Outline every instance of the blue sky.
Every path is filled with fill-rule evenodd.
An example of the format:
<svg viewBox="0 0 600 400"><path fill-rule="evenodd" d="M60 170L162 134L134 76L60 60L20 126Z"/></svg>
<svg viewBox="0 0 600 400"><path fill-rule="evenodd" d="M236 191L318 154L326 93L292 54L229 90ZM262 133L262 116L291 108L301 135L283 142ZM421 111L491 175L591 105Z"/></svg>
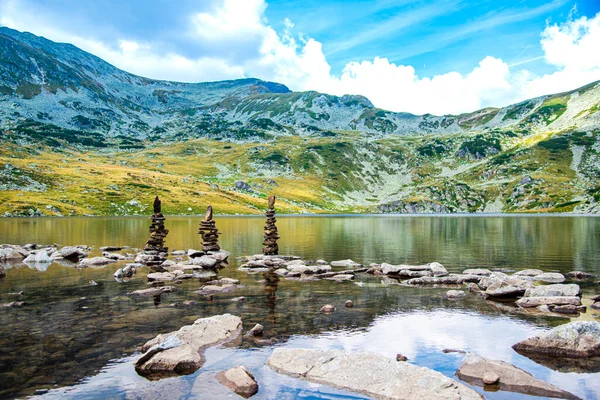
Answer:
<svg viewBox="0 0 600 400"><path fill-rule="evenodd" d="M515 1L511 2L448 0L422 1L390 0L302 0L207 0L201 1L133 0L129 1L107 0L84 1L70 0L0 0L0 24L44 36L52 40L70 42L128 71L153 78L187 81L204 81L252 76L281 82L296 90L317 90L337 94L349 93L366 95L378 106L398 111L446 113L467 111L486 106L501 106L533 96L576 87L591 79L600 79L600 64L591 46L600 28L600 2L596 0Z"/></svg>

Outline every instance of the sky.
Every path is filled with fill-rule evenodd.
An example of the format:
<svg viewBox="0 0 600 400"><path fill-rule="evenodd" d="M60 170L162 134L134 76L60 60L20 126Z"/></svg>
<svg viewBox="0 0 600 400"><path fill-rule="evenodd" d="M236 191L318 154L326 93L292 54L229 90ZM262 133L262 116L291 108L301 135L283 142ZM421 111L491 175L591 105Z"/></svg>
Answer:
<svg viewBox="0 0 600 400"><path fill-rule="evenodd" d="M600 0L494 1L441 0L421 1L395 0L129 0L0 0L0 25L42 36L54 41L71 43L126 71L150 78L190 82L198 82L253 77L281 83L296 91L313 90L336 95L355 94L367 96L375 106L393 111L440 115L469 112L486 107L501 107L534 97L573 89L600 79Z"/></svg>

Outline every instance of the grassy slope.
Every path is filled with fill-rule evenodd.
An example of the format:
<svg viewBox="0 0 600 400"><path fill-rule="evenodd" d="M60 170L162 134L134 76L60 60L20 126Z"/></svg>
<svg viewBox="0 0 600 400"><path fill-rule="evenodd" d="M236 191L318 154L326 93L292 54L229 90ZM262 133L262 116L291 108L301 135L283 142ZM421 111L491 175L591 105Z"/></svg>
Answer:
<svg viewBox="0 0 600 400"><path fill-rule="evenodd" d="M148 214L153 196L161 196L165 210L169 214L201 214L209 203L221 214L258 213L265 208L267 195L274 194L280 198L279 211L283 213L320 212L366 212L376 210L376 205L396 200L407 202L446 205L453 211L483 211L487 204L500 200L504 211L571 211L575 206L586 202L600 185L598 172L593 161L599 157L592 145L598 141L599 132L586 136L569 133L531 135L511 132L489 132L479 136L471 134L439 135L435 137L409 136L372 139L355 132L336 132L336 136L303 138L295 136L281 137L272 142L233 143L202 139L159 145L136 151L77 150L66 147L41 147L35 150L9 143L1 144L6 150L0 156L0 170L8 163L17 168L18 175L46 185L46 191L0 190L0 213L9 212L17 215L37 208L49 215L123 215ZM583 149L582 162L593 160L579 173L572 169L572 145ZM535 180L515 194L519 182L526 174ZM243 180L253 186L251 191L235 189L235 180ZM483 154L483 158L455 155L461 149ZM486 154L487 148L499 145L502 149L499 154ZM136 199L142 206L128 204ZM6 183L6 175L0 178L0 184Z"/></svg>

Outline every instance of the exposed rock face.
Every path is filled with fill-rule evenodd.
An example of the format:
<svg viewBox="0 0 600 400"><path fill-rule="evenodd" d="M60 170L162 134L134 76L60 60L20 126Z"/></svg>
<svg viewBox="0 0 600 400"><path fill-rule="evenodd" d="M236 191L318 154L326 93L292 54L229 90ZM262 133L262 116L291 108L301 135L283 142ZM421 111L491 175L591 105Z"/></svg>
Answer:
<svg viewBox="0 0 600 400"><path fill-rule="evenodd" d="M394 360L378 354L368 353L345 353L341 351L326 351L303 349L276 348L266 364L276 372L343 389L380 399L464 399L482 399L480 395L471 389L433 370Z"/></svg>
<svg viewBox="0 0 600 400"><path fill-rule="evenodd" d="M161 211L161 202L158 196L154 200L153 208L155 213L150 218L152 222L149 228L150 236L144 248L144 255L149 256L140 261L146 265L153 266L157 266L161 264L165 261L168 254L168 248L164 246L164 241L169 231L165 229L164 222L166 218L164 216Z"/></svg>
<svg viewBox="0 0 600 400"><path fill-rule="evenodd" d="M275 211L274 207L275 203L275 196L270 196L268 200L268 209L265 214L266 218L266 223L264 227L264 239L263 244L264 246L262 251L264 255L277 255L279 249L276 241L280 238L276 225Z"/></svg>
<svg viewBox="0 0 600 400"><path fill-rule="evenodd" d="M503 361L489 360L474 354L468 353L457 372L457 376L462 380L472 385L483 386L484 383L489 384L498 382L500 390L521 393L529 395L568 399L578 399L578 397L547 383L537 379L527 372L510 364Z"/></svg>
<svg viewBox="0 0 600 400"><path fill-rule="evenodd" d="M600 323L589 321L577 321L562 325L538 336L535 336L513 345L513 349L519 352L528 353L538 353L558 357L571 357L575 358L586 357L596 357L600 356Z"/></svg>
<svg viewBox="0 0 600 400"><path fill-rule="evenodd" d="M214 220L213 219L213 213L212 206L208 206L204 219L201 221L199 230L198 232L202 237L203 242L202 247L202 251L206 252L213 251L219 251L220 249L218 242L219 233Z"/></svg>
<svg viewBox="0 0 600 400"><path fill-rule="evenodd" d="M248 398L257 393L259 388L255 378L244 366L239 366L228 370L217 373L216 378L220 383L240 396Z"/></svg>
<svg viewBox="0 0 600 400"><path fill-rule="evenodd" d="M227 314L206 318L201 318L195 321L193 325L187 325L174 332L159 335L142 346L143 355L136 363L136 371L141 375L158 378L175 374L191 374L204 364L203 352L207 348L233 340L241 334L242 322L239 317Z"/></svg>

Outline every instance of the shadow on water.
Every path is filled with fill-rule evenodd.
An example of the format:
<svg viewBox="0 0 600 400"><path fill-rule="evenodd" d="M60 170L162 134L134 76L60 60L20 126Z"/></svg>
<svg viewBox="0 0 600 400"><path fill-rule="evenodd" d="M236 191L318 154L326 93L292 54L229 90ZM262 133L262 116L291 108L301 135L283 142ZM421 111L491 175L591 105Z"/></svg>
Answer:
<svg viewBox="0 0 600 400"><path fill-rule="evenodd" d="M210 374L242 363L254 372L262 388L256 398L353 398L352 394L278 375L263 365L274 347L244 338L239 346L209 350L205 367L190 376L150 382L136 375L132 364L137 347L157 334L175 330L199 318L228 312L241 317L246 331L258 323L265 325L265 339L272 339L276 346L307 347L377 352L392 357L401 352L412 362L453 376L463 357L459 354L444 354L441 350L451 348L474 351L486 357L508 361L549 382L586 398L600 398L600 375L555 371L514 352L510 346L534 333L562 323L569 319L511 314L471 295L456 303L444 299L445 290L382 285L379 277L361 276L358 283L324 281L302 282L281 278L271 273L247 274L237 270L239 263L235 257L260 252L263 218L216 217L217 226L222 233L221 246L232 253L230 265L220 275L240 279L244 288L208 299L192 293L202 285L198 280L183 281L176 292L163 295L160 300L128 297L127 292L147 287L144 268L130 281L116 282L111 275L119 266L81 269L54 264L42 272L22 264L9 267L0 288L0 303L14 301L6 293L23 291L27 305L21 308L7 308L0 310L0 398L22 397L40 390L48 397L105 398L184 398L202 394L215 397L228 395ZM373 217L279 217L280 254L295 254L304 258L333 260L351 258L358 262L421 263L439 261L454 273L469 267L538 268L566 273L575 269L600 274L600 218L553 217ZM128 245L141 248L146 240L148 220L144 218L71 218L67 219L20 219L0 220L0 243L59 243L63 245ZM173 249L200 248L200 238L195 233L201 218L167 217L167 245ZM334 304L338 310L330 316L317 312L323 304ZM487 398L506 398L507 393L486 393ZM355 308L344 308L345 300L353 300ZM587 294L599 289L582 285ZM230 301L244 295L246 302ZM185 300L196 301L186 307Z"/></svg>

